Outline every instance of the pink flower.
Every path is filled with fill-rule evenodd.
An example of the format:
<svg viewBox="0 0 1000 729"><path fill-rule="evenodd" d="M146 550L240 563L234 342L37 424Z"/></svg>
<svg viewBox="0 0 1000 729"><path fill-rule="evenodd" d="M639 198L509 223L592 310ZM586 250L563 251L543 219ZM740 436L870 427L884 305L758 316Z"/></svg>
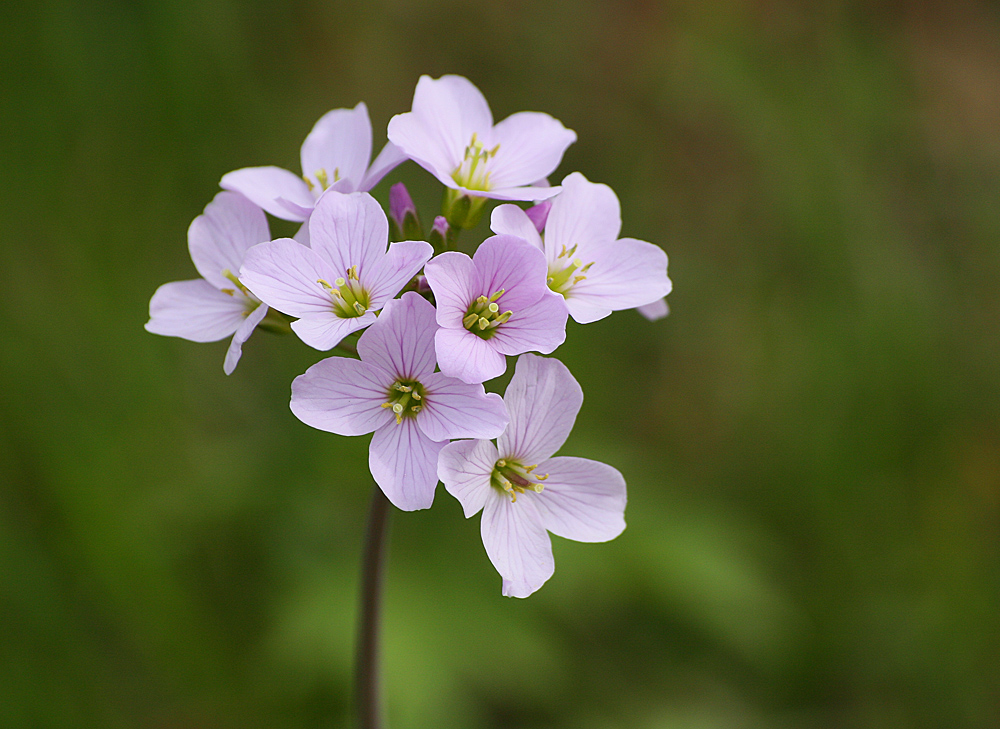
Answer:
<svg viewBox="0 0 1000 729"><path fill-rule="evenodd" d="M328 189L344 193L370 190L390 171L407 158L393 145L388 143L372 164L368 166L372 148L372 129L366 105L362 102L353 109L335 109L321 117L303 143L301 150L302 178L285 169L272 166L244 168L225 174L220 182L221 187L241 193L274 216L286 220L302 222L308 219L318 198Z"/></svg>
<svg viewBox="0 0 1000 729"><path fill-rule="evenodd" d="M259 245L248 251L240 273L240 280L253 293L271 306L298 319L290 326L305 343L317 349L327 350L335 346L347 335L374 323L377 312L416 275L433 253L432 247L424 241L404 241L392 243L387 249L388 221L380 205L367 193L342 194L332 191L320 199L308 223L311 248L290 239L280 239Z"/></svg>
<svg viewBox="0 0 1000 729"><path fill-rule="evenodd" d="M270 238L266 217L261 209L241 195L233 192L220 192L191 225L188 232L189 252L201 279L168 283L159 287L150 301L150 321L144 326L150 333L179 337L197 342L215 341L233 335L224 362L224 370L227 375L233 372L241 356L243 344L268 313L268 309L238 281L236 275L249 248Z"/></svg>
<svg viewBox="0 0 1000 729"><path fill-rule="evenodd" d="M618 239L621 224L619 200L609 186L590 182L581 173L572 173L563 180L561 193L552 200L545 224L543 241L529 215L515 205L501 205L492 212L491 227L494 232L519 236L544 251L547 264L547 282L550 289L561 296L570 315L578 323L588 323L607 317L612 311L652 305L670 292L672 285L667 273L667 257L661 248L647 242L629 238ZM665 311L665 305L649 306L648 311L655 316Z"/></svg>
<svg viewBox="0 0 1000 729"><path fill-rule="evenodd" d="M481 533L488 556L503 579L502 595L526 598L551 577L555 568L548 531L560 537L586 542L602 542L615 538L625 527L626 486L622 475L614 468L590 459L552 456L564 442L572 428L583 399L582 389L561 362L528 354L520 357L504 398L511 420L495 446L488 440L455 441L441 449L437 472L446 489L460 501L467 519L482 509Z"/></svg>
<svg viewBox="0 0 1000 729"><path fill-rule="evenodd" d="M577 139L575 133L547 114L536 112L519 112L494 125L491 111L481 92L466 77L447 75L437 79L421 75L416 88L411 111L391 118L388 127L388 137L405 155L418 163L448 187L472 197L512 200L540 200L558 193L558 188L526 187L548 176L557 167L567 147Z"/></svg>
<svg viewBox="0 0 1000 729"><path fill-rule="evenodd" d="M377 321L362 335L358 343L359 360L341 357L325 358L292 382L291 410L304 424L341 435L357 435L374 432L370 447L369 466L374 479L393 504L406 511L431 507L437 482L436 467L439 453L450 438L491 438L500 434L509 420L503 402L497 394L486 394L481 384L470 385L434 371L434 307L417 293L407 292L400 299L388 302Z"/></svg>
<svg viewBox="0 0 1000 729"><path fill-rule="evenodd" d="M565 340L566 310L559 297L552 294L545 285L546 266L543 254L524 240L513 236L499 235L484 240L471 258L460 252L448 252L438 255L425 265L425 276L435 296L439 329L435 337L437 354L442 372L470 383L483 382L503 374L506 369L505 355L515 355L530 351L550 353Z"/></svg>

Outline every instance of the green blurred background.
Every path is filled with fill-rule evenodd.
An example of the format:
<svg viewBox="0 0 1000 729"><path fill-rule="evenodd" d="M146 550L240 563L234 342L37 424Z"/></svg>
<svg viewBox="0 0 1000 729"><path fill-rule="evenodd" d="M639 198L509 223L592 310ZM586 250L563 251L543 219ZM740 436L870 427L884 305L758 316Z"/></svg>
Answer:
<svg viewBox="0 0 1000 729"><path fill-rule="evenodd" d="M464 73L484 91L498 119L524 109L550 112L579 134L554 179L575 170L614 187L622 201L625 235L659 243L670 255L672 315L652 325L630 311L570 332L558 355L580 379L587 400L563 454L597 458L620 468L629 483L628 530L606 546L555 540L556 576L529 600L504 599L477 527L442 488L431 511L394 515L384 626L388 715L391 727L628 729L996 727L1000 724L1000 16L997 5L963 1L860 2L580 0L505 4L206 0L7 1L0 6L0 284L0 728L92 727L170 729L347 727L359 552L369 489L367 438L340 438L305 427L288 412L289 382L322 356L294 339L255 333L234 376L222 375L224 343L203 345L146 334L148 299L161 283L196 276L186 250L186 227L215 194L221 174L243 166L275 164L298 171L299 146L316 119L330 109L368 102L379 146L390 116L408 109L419 74ZM440 196L436 182L411 162L388 180L405 179L428 220Z"/></svg>

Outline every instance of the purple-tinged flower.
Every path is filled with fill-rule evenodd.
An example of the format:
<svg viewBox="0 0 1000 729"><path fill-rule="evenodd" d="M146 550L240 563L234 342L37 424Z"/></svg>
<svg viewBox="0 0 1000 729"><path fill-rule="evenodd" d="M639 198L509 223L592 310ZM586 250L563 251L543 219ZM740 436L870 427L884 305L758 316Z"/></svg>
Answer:
<svg viewBox="0 0 1000 729"><path fill-rule="evenodd" d="M274 216L286 220L303 222L308 219L318 198L328 189L344 193L370 190L391 170L407 158L389 142L372 164L368 165L372 148L372 129L366 105L362 102L352 109L335 109L322 116L304 141L301 150L302 178L285 169L272 166L242 168L224 175L220 182L221 187L241 193Z"/></svg>
<svg viewBox="0 0 1000 729"><path fill-rule="evenodd" d="M528 187L555 170L568 146L575 141L576 135L551 116L537 112L517 112L494 126L491 110L481 92L466 77L447 75L437 79L422 75L416 87L411 111L393 117L388 124L388 136L391 142L450 188L473 197L509 200L540 200L556 194L559 188Z"/></svg>
<svg viewBox="0 0 1000 729"><path fill-rule="evenodd" d="M482 509L481 533L488 556L502 577L502 595L526 598L553 575L554 564L549 533L581 542L603 542L617 537L625 527L626 486L621 473L606 464L583 458L551 456L564 444L582 404L583 392L568 370L560 361L529 355L520 356L504 398L510 417L510 423L495 445L487 440L462 440L443 447L438 464L438 475L448 491L460 501L467 519Z"/></svg>
<svg viewBox="0 0 1000 729"><path fill-rule="evenodd" d="M532 223L539 234L543 232L552 204L552 200L544 200L528 208L524 211L529 219Z"/></svg>
<svg viewBox="0 0 1000 729"><path fill-rule="evenodd" d="M550 289L562 296L570 316L579 323L589 323L606 317L613 311L638 307L655 302L670 292L672 285L667 273L667 257L661 248L650 243L630 238L617 239L621 225L619 200L608 185L589 182L582 174L574 172L563 180L561 193L554 198L545 225L544 242L526 212L513 205L499 205L492 213L491 228L494 232L520 236L544 251L548 269L547 282Z"/></svg>
<svg viewBox="0 0 1000 729"><path fill-rule="evenodd" d="M650 321L656 321L669 315L670 309L664 297L648 304L636 307L637 311L645 318Z"/></svg>
<svg viewBox="0 0 1000 729"><path fill-rule="evenodd" d="M442 372L470 383L483 382L503 374L506 369L505 355L517 355L531 350L549 354L565 340L566 310L559 297L552 294L545 285L546 266L543 254L520 237L498 234L485 240L471 258L460 252L448 252L438 255L426 264L425 275L435 296L439 329L435 337L437 356Z"/></svg>
<svg viewBox="0 0 1000 729"><path fill-rule="evenodd" d="M188 228L188 242L190 254L201 279L173 282L160 286L150 300L150 319L144 327L151 333L179 337L197 342L215 341L233 335L224 362L224 371L228 375L233 372L241 356L242 346L256 327L267 316L269 309L240 283L236 275L249 248L270 239L266 217L261 209L241 195L233 192L220 192Z"/></svg>
<svg viewBox="0 0 1000 729"><path fill-rule="evenodd" d="M470 385L434 371L434 307L417 293L407 292L400 299L388 302L378 320L359 338L358 346L359 360L335 356L319 362L293 381L291 410L304 424L341 435L358 435L374 432L370 447L369 466L374 479L394 506L407 511L431 507L437 482L437 460L441 449L453 438L489 438L499 436L509 420L502 400L495 394L486 394L481 384Z"/></svg>
<svg viewBox="0 0 1000 729"><path fill-rule="evenodd" d="M367 193L342 194L332 191L320 199L308 223L311 248L286 237L257 246L248 251L240 273L240 281L261 300L298 320L291 323L292 330L307 344L319 350L327 350L337 345L344 337L373 323L379 310L414 277L433 253L431 246L423 241L392 242L387 251L388 221L380 205Z"/></svg>

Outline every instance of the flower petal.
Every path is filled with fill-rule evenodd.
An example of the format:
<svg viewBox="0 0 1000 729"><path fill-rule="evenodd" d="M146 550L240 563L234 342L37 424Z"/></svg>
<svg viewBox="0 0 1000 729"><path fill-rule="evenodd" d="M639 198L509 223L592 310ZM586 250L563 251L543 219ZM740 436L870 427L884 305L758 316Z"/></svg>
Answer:
<svg viewBox="0 0 1000 729"><path fill-rule="evenodd" d="M481 383L499 376L506 371L506 359L487 342L466 329L460 328L439 328L435 335L435 345L438 363L443 374L457 378L468 384Z"/></svg>
<svg viewBox="0 0 1000 729"><path fill-rule="evenodd" d="M553 262L563 247L568 248L578 245L577 256L585 258L592 246L604 247L616 240L621 228L620 206L617 196L608 185L589 182L580 172L573 172L562 181L562 193L552 200L552 207L546 222L545 235L547 260Z"/></svg>
<svg viewBox="0 0 1000 729"><path fill-rule="evenodd" d="M312 210L314 198L305 182L290 171L274 166L244 168L228 173L221 178L220 185L223 189L238 192L269 213L281 219L302 222L309 217L294 213L287 207L278 201L284 199L304 210Z"/></svg>
<svg viewBox="0 0 1000 729"><path fill-rule="evenodd" d="M670 311L669 306L664 297L659 300L637 307L637 311L645 318L650 321L656 321L669 315Z"/></svg>
<svg viewBox="0 0 1000 729"><path fill-rule="evenodd" d="M380 407L388 398L388 393L393 381L389 374L365 362L345 357L330 357L317 363L293 381L290 408L295 416L311 427L341 435L359 435L371 432L395 421L390 409Z"/></svg>
<svg viewBox="0 0 1000 729"><path fill-rule="evenodd" d="M327 351L338 345L345 337L354 332L369 326L375 322L377 318L374 312L368 311L363 316L342 318L332 312L326 312L299 319L291 323L291 328L304 343L321 351Z"/></svg>
<svg viewBox="0 0 1000 729"><path fill-rule="evenodd" d="M429 508L432 504L437 483L437 465L439 453L446 443L433 441L423 434L413 418L403 418L402 422L396 424L395 420L375 431L371 442L369 454L369 466L374 479L391 502L398 508L405 511Z"/></svg>
<svg viewBox="0 0 1000 729"><path fill-rule="evenodd" d="M377 185L385 175L408 158L403 151L391 142L387 142L380 153L372 163L357 189L361 191L368 191Z"/></svg>
<svg viewBox="0 0 1000 729"><path fill-rule="evenodd" d="M561 296L547 291L533 306L516 311L509 321L497 327L496 333L491 341L497 351L507 355L517 355L525 352L536 351L547 354L552 352L565 341L566 331L567 309Z"/></svg>
<svg viewBox="0 0 1000 729"><path fill-rule="evenodd" d="M570 457L555 457L539 463L535 473L548 475L544 488L535 501L542 523L547 530L558 536L583 542L603 542L616 538L625 528L626 485L622 474L611 466L594 460Z"/></svg>
<svg viewBox="0 0 1000 729"><path fill-rule="evenodd" d="M366 105L362 102L352 109L336 109L327 113L318 120L301 147L301 160L303 176L311 181L318 191L337 181L348 181L341 189L348 192L359 190L371 156L372 142L372 129ZM317 173L326 177L325 181L318 179Z"/></svg>
<svg viewBox="0 0 1000 729"><path fill-rule="evenodd" d="M478 296L479 292L473 292L472 283L476 276L476 270L471 258L463 253L451 251L440 254L426 263L424 272L427 282L434 293L436 304L436 317L439 324L446 327L461 327L471 301Z"/></svg>
<svg viewBox="0 0 1000 729"><path fill-rule="evenodd" d="M354 266L361 281L365 281L366 272L375 267L385 254L388 241L388 220L380 205L367 193L345 194L330 190L320 197L309 221L309 231L311 248L329 261L338 276L345 277L348 269Z"/></svg>
<svg viewBox="0 0 1000 729"><path fill-rule="evenodd" d="M496 447L489 440L462 440L447 444L440 453L438 463L438 476L448 491L461 503L466 518L470 517L482 509L492 489L491 484L492 471L499 457Z"/></svg>
<svg viewBox="0 0 1000 729"><path fill-rule="evenodd" d="M481 242L472 259L477 273L470 286L473 295L483 294L489 296L502 289L506 292L497 300L501 312L511 309L517 317L523 309L533 304L550 291L546 285L547 267L544 256L540 250L521 238L508 235L495 235Z"/></svg>
<svg viewBox="0 0 1000 729"><path fill-rule="evenodd" d="M551 457L565 441L571 430L583 401L583 391L566 366L556 359L527 354L518 358L514 374L503 397L511 419L506 431L498 438L498 447L501 457L515 459L526 465L537 464Z"/></svg>
<svg viewBox="0 0 1000 729"><path fill-rule="evenodd" d="M551 174L558 166L566 149L576 140L576 134L550 115L538 112L521 112L509 116L494 127L491 145L500 145L491 165L491 188L498 189L528 185Z"/></svg>
<svg viewBox="0 0 1000 729"><path fill-rule="evenodd" d="M483 510L481 533L488 556L503 579L502 592L503 596L526 597L535 591L550 578L555 570L550 538L540 521L533 492L519 495L516 502L491 488Z"/></svg>
<svg viewBox="0 0 1000 729"><path fill-rule="evenodd" d="M250 312L239 326L233 336L224 361L224 371L226 375L231 375L240 360L242 352L242 346L249 338L258 324L263 320L269 310L267 304L260 304L254 310Z"/></svg>
<svg viewBox="0 0 1000 729"><path fill-rule="evenodd" d="M474 191L452 184L456 189L471 196L479 196L496 200L513 201L536 202L549 199L559 194L562 189L558 186L551 187L543 186L519 186L500 188L493 188L488 191Z"/></svg>
<svg viewBox="0 0 1000 729"><path fill-rule="evenodd" d="M513 204L498 205L492 212L490 226L493 233L510 235L524 239L540 250L544 250L542 239L535 225L524 210Z"/></svg>
<svg viewBox="0 0 1000 729"><path fill-rule="evenodd" d="M423 377L421 383L425 389L425 395L421 410L416 419L422 431L431 439L437 441L459 438L474 438L489 439L498 437L504 430L509 420L502 398L494 393L485 393L482 384L468 384L440 373L433 373Z"/></svg>
<svg viewBox="0 0 1000 729"><path fill-rule="evenodd" d="M462 162L466 146L471 142L473 132L486 144L493 126L492 114L483 94L467 79L461 76L449 75L434 79L421 75L416 88L411 112L397 115L390 120L387 133L390 141L397 146L409 157L433 174L446 185L455 187L451 174Z"/></svg>
<svg viewBox="0 0 1000 729"><path fill-rule="evenodd" d="M434 307L428 301L415 292L406 292L400 299L387 301L377 321L358 340L358 351L362 359L379 367L397 378L408 380L418 380L434 371L435 362L434 333L438 328L435 320Z"/></svg>
<svg viewBox="0 0 1000 729"><path fill-rule="evenodd" d="M608 245L596 246L588 249L587 257L594 263L587 273L586 278L573 286L567 294L566 302L570 312L578 323L588 323L607 315L610 311L627 309L654 302L671 291L671 282L667 275L667 255L661 248L650 243L629 238L625 238ZM595 315L601 312L590 310L574 310L574 304L577 300L584 304L603 307L606 311L601 317Z"/></svg>
<svg viewBox="0 0 1000 729"><path fill-rule="evenodd" d="M262 209L239 193L223 191L218 193L206 207L203 214L195 218L188 229L188 243L190 255L200 275L217 289L232 288L233 282L222 274L225 269L237 275L248 248L271 239L266 217Z"/></svg>
<svg viewBox="0 0 1000 729"><path fill-rule="evenodd" d="M220 340L234 333L243 321L248 309L248 300L241 292L229 296L202 279L166 283L160 286L150 300L150 319L145 326L146 330L155 334L180 337L194 342L207 342Z"/></svg>
<svg viewBox="0 0 1000 729"><path fill-rule="evenodd" d="M394 297L421 269L433 254L433 248L429 243L422 241L401 241L390 244L387 252L369 271L363 282L370 295L371 309L378 310L388 300Z"/></svg>
<svg viewBox="0 0 1000 729"><path fill-rule="evenodd" d="M333 281L337 275L331 265L312 250L291 239L284 238L257 245L248 250L240 272L240 281L261 300L276 309L294 317L324 316L333 313L333 303L329 293L318 281Z"/></svg>

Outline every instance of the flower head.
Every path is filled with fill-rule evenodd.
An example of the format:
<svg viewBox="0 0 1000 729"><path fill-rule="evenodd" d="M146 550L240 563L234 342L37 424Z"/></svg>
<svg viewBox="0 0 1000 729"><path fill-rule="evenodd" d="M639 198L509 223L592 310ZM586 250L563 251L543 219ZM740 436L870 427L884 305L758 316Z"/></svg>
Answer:
<svg viewBox="0 0 1000 729"><path fill-rule="evenodd" d="M487 440L456 441L442 448L437 471L447 490L460 501L467 519L482 509L481 533L487 554L503 579L502 591L505 596L526 597L538 589L554 572L554 563L548 531L561 537L586 542L602 542L615 538L625 527L626 486L622 475L615 469L597 461L570 457L552 457L568 436L583 400L582 390L562 362L528 354L520 357L504 398L511 419L496 445Z"/></svg>
<svg viewBox="0 0 1000 729"><path fill-rule="evenodd" d="M201 279L167 283L159 287L150 301L150 321L144 326L150 333L179 337L198 342L214 341L233 335L224 363L224 370L227 375L233 372L241 356L242 345L270 311L236 277L248 248L270 239L266 217L261 209L240 194L221 191L190 226L188 232L189 252Z"/></svg>
<svg viewBox="0 0 1000 729"><path fill-rule="evenodd" d="M387 144L372 164L368 165L372 147L372 129L366 105L362 102L352 109L335 109L321 117L303 143L301 150L302 176L274 166L242 168L224 175L220 182L221 187L241 193L271 214L282 219L301 222L308 220L318 198L328 189L344 193L370 190L390 171L407 158L393 144Z"/></svg>
<svg viewBox="0 0 1000 729"><path fill-rule="evenodd" d="M388 221L379 204L367 193L342 194L332 191L320 199L308 223L311 248L290 239L280 239L257 246L250 250L240 271L240 280L250 291L273 307L299 319L290 326L305 343L320 350L327 350L337 345L346 335L372 324L378 311L413 278L433 253L431 246L423 241L392 242L387 251Z"/></svg>
<svg viewBox="0 0 1000 729"><path fill-rule="evenodd" d="M485 240L471 258L460 252L446 252L429 261L425 268L425 275L437 301L437 321L441 327L435 336L437 355L442 372L470 383L487 381L506 371L505 355L515 355L530 351L550 353L565 340L566 310L559 298L551 294L545 284L545 260L541 252L519 237L498 235Z"/></svg>
<svg viewBox="0 0 1000 729"><path fill-rule="evenodd" d="M473 197L509 200L541 200L557 193L559 188L527 187L550 174L558 165L566 148L576 139L575 133L547 114L535 112L517 113L494 125L491 111L481 92L466 77L447 75L438 79L422 76L419 80L414 95L412 111L392 117L388 127L388 138L406 155L430 172L448 187Z"/></svg>
<svg viewBox="0 0 1000 729"><path fill-rule="evenodd" d="M292 383L291 411L303 422L315 428L343 435L357 435L374 432L370 447L369 466L374 479L392 503L402 510L427 509L432 503L437 482L436 467L438 455L449 439L462 437L487 438L499 435L509 420L501 398L495 394L486 394L481 384L473 386L434 371L434 307L417 293L407 292L399 299L388 302L377 321L362 335L358 343L359 360L335 356L319 362Z"/></svg>
<svg viewBox="0 0 1000 729"><path fill-rule="evenodd" d="M492 212L491 227L494 232L521 236L544 251L547 264L547 285L562 297L570 316L579 323L589 323L608 316L612 311L639 307L659 300L672 290L667 273L667 256L659 247L647 242L629 238L618 239L621 224L619 200L609 186L589 182L581 173L572 173L563 180L561 193L553 199L545 223L543 240L529 216L514 205L501 205Z"/></svg>

